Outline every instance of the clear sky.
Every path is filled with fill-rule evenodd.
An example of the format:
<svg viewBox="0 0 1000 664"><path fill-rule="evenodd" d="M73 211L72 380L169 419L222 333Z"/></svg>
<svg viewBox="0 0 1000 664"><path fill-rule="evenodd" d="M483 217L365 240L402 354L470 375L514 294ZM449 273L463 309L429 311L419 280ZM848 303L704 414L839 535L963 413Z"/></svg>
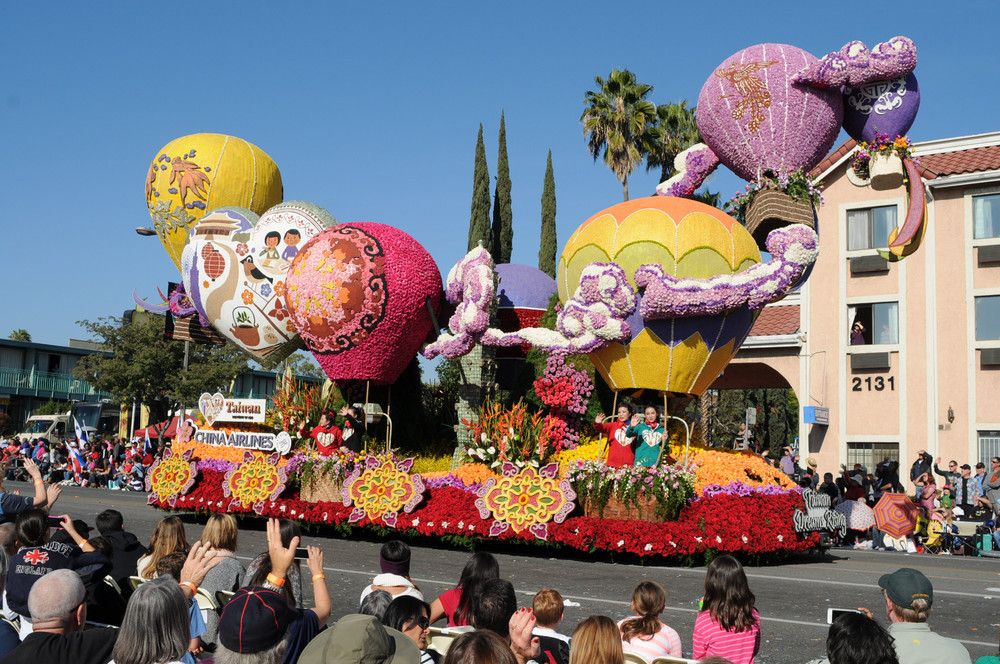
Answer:
<svg viewBox="0 0 1000 664"><path fill-rule="evenodd" d="M917 42L922 105L910 137L917 141L998 130L998 3L756 2L483 2L176 2L5 2L0 7L0 95L3 288L0 335L25 327L36 341L60 344L86 335L75 321L119 314L132 306L132 289L147 297L180 276L156 239L137 236L132 228L150 224L143 187L149 163L164 144L183 135L209 131L242 137L269 153L281 169L286 200L306 200L326 208L341 221L377 221L400 227L424 245L445 273L466 251L476 133L482 122L492 180L495 173L500 110L505 111L514 215L514 262L537 264L541 191L547 150L553 153L560 247L582 220L622 199L621 187L609 169L589 156L579 120L585 92L614 68L630 68L640 81L654 85L653 102L696 101L702 84L720 62L735 51L760 42L789 43L821 56L856 38L871 46L899 34ZM708 186L728 197L744 183L722 168ZM629 183L633 197L652 193L658 178L640 169Z"/></svg>

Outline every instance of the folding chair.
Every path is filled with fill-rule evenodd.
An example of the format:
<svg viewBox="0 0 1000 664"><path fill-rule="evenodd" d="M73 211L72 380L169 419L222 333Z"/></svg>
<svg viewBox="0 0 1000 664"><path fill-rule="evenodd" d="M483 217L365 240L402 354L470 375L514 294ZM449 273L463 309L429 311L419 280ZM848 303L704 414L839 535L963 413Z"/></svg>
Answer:
<svg viewBox="0 0 1000 664"><path fill-rule="evenodd" d="M624 654L624 661L628 664L651 664L651 662L635 652L625 651Z"/></svg>
<svg viewBox="0 0 1000 664"><path fill-rule="evenodd" d="M221 611L232 597L235 593L232 591L221 590L216 592L215 596Z"/></svg>
<svg viewBox="0 0 1000 664"><path fill-rule="evenodd" d="M133 591L134 591L141 585L147 581L147 580L140 576L133 575L129 577L129 583Z"/></svg>
<svg viewBox="0 0 1000 664"><path fill-rule="evenodd" d="M103 578L104 583L109 586L113 589L120 595L122 594L121 588L112 576L108 575Z"/></svg>

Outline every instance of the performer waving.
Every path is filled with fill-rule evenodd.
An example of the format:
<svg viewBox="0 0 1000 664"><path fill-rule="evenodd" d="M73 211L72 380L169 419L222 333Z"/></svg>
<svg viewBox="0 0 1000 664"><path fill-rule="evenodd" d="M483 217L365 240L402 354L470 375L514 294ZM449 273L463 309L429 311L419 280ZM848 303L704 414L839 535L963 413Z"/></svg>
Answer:
<svg viewBox="0 0 1000 664"><path fill-rule="evenodd" d="M648 467L657 466L662 450L662 443L666 432L664 427L659 422L659 410L654 406L650 405L645 408L645 417L643 421L638 414L632 415L631 424L625 431L625 435L637 437L640 442L635 452L635 458L634 465Z"/></svg>
<svg viewBox="0 0 1000 664"><path fill-rule="evenodd" d="M595 419L594 427L597 432L607 435L608 441L607 465L615 467L634 465L636 441L635 437L626 436L626 430L629 426L630 420L634 413L631 405L622 404L617 407L617 419L605 421L605 415L599 414Z"/></svg>
<svg viewBox="0 0 1000 664"><path fill-rule="evenodd" d="M335 416L333 412L328 410L321 415L319 425L307 433L303 427L299 434L304 438L313 438L317 443L319 453L324 456L330 456L336 452L341 448L342 440L342 433L340 428L335 425Z"/></svg>

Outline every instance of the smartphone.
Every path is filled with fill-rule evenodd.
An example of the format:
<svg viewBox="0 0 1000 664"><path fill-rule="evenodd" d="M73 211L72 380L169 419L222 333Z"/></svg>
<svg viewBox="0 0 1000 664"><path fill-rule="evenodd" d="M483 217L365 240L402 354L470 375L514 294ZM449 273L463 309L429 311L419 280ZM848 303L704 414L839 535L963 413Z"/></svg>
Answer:
<svg viewBox="0 0 1000 664"><path fill-rule="evenodd" d="M295 559L302 560L308 560L308 549L305 547L297 547L295 555Z"/></svg>
<svg viewBox="0 0 1000 664"><path fill-rule="evenodd" d="M62 529L62 518L53 516L47 516L49 528Z"/></svg>
<svg viewBox="0 0 1000 664"><path fill-rule="evenodd" d="M843 609L829 608L828 611L827 622L832 625L834 621L838 618L843 615L860 613L861 612L853 609Z"/></svg>

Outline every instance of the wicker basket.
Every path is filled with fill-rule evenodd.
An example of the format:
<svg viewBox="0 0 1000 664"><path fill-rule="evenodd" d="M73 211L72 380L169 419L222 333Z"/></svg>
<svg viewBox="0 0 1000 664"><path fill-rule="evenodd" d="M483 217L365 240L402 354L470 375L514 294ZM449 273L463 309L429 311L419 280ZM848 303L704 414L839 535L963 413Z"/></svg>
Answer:
<svg viewBox="0 0 1000 664"><path fill-rule="evenodd" d="M902 161L898 154L891 152L887 154L876 153L871 156L869 167L872 189L882 191L893 190L903 185L903 168Z"/></svg>
<svg viewBox="0 0 1000 664"><path fill-rule="evenodd" d="M595 518L629 520L638 520L650 522L663 522L662 518L656 515L657 501L652 498L641 498L637 500L639 507L633 504L627 505L622 503L612 495L602 510L598 508L589 501L584 504L585 516Z"/></svg>
<svg viewBox="0 0 1000 664"><path fill-rule="evenodd" d="M316 503L317 502L344 502L341 493L342 485L340 481L332 478L330 473L326 472L313 472L307 481L303 481L300 490L300 499L306 502Z"/></svg>
<svg viewBox="0 0 1000 664"><path fill-rule="evenodd" d="M767 235L772 231L792 224L803 224L811 228L815 228L813 211L811 203L799 201L781 192L773 190L762 190L755 195L747 211L746 218L746 228L754 238L759 248L766 251L766 243Z"/></svg>

